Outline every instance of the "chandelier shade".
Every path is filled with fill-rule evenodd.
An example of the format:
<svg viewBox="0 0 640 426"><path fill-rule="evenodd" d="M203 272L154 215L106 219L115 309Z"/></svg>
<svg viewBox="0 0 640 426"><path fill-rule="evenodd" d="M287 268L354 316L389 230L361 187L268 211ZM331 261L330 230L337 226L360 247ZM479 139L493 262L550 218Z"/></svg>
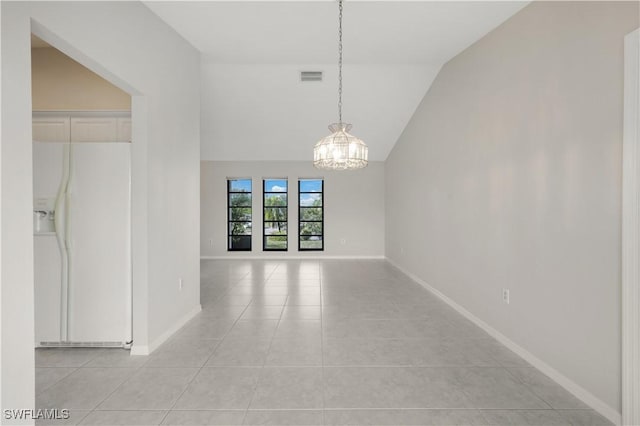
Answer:
<svg viewBox="0 0 640 426"><path fill-rule="evenodd" d="M352 126L346 123L334 123L329 126L329 129L332 133L317 142L314 148L314 165L316 168L333 170L345 170L358 169L366 167L368 163L368 148L364 142L358 138L348 133Z"/></svg>
<svg viewBox="0 0 640 426"><path fill-rule="evenodd" d="M343 0L338 0L339 10L338 43L338 123L331 124L329 128L332 133L318 141L314 148L314 166L319 169L338 170L352 170L366 167L368 163L368 148L364 142L358 138L350 134L351 124L344 123L342 120L342 93L343 89L342 78L343 52L342 28L343 12Z"/></svg>

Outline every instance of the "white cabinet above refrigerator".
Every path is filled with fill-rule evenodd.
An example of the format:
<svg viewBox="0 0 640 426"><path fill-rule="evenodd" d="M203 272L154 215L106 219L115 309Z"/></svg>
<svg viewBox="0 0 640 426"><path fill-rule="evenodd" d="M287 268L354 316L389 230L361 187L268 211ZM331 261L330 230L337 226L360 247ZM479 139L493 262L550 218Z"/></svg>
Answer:
<svg viewBox="0 0 640 426"><path fill-rule="evenodd" d="M131 124L130 111L101 111L97 112L65 111L34 111L32 124L33 140L40 142L131 142Z"/></svg>
<svg viewBox="0 0 640 426"><path fill-rule="evenodd" d="M71 138L70 124L71 120L69 116L40 116L38 117L34 117L32 124L32 135L34 141L61 142L69 142Z"/></svg>
<svg viewBox="0 0 640 426"><path fill-rule="evenodd" d="M114 117L101 117L81 118L71 117L71 142L116 142L118 134L117 127L117 119Z"/></svg>

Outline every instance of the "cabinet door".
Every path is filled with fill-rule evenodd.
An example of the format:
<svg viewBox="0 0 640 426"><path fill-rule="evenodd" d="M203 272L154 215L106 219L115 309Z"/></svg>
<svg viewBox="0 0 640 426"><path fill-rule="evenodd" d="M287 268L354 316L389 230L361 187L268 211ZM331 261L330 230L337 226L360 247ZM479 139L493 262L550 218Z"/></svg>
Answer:
<svg viewBox="0 0 640 426"><path fill-rule="evenodd" d="M94 118L86 117L81 118L71 118L71 142L113 142L117 141L117 118L107 117L98 117Z"/></svg>
<svg viewBox="0 0 640 426"><path fill-rule="evenodd" d="M131 118L117 118L117 133L118 131L117 140L120 142L131 142Z"/></svg>
<svg viewBox="0 0 640 426"><path fill-rule="evenodd" d="M48 142L70 142L70 117L34 117L32 120L32 131L33 141Z"/></svg>

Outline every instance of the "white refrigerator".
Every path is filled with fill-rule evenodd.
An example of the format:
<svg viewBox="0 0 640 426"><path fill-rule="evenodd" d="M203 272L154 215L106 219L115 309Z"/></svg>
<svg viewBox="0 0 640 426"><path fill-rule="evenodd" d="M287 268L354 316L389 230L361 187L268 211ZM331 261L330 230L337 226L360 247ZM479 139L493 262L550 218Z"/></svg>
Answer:
<svg viewBox="0 0 640 426"><path fill-rule="evenodd" d="M130 144L113 142L103 143L76 143L34 142L33 152L34 164L34 188L35 346L125 346L131 341L132 301L131 231Z"/></svg>

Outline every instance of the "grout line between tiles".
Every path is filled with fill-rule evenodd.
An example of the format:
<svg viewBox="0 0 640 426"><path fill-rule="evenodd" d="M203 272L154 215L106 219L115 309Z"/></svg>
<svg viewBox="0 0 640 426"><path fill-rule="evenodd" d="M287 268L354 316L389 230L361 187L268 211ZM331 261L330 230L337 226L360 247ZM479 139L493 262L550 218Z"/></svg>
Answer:
<svg viewBox="0 0 640 426"><path fill-rule="evenodd" d="M245 306L242 312L238 315L233 324L225 333L220 340L220 341L212 351L202 365L187 384L184 388L180 395L176 398L174 402L165 415L164 415L159 424L161 425L169 414L174 408L178 402L182 397L189 387L200 373L204 367L208 362L224 339L235 326L248 307L250 303ZM217 319L213 319L214 322Z"/></svg>
<svg viewBox="0 0 640 426"><path fill-rule="evenodd" d="M324 307L323 302L324 298L323 283L323 277L322 270L323 269L319 268L320 292L320 304L321 302L320 311L321 341L321 365L322 363L321 372L321 378L322 382L321 386L322 398L322 422L324 426L326 423L326 418L325 414L326 406L325 389L326 385L325 380L325 369L324 346L324 342L325 338L324 333Z"/></svg>
<svg viewBox="0 0 640 426"><path fill-rule="evenodd" d="M134 377L136 372L140 370L136 369L135 368L135 372L130 376L129 376L122 382L118 385L104 398L97 403L93 408L89 410L89 412L87 416L97 409L97 408L109 398L118 390Z"/></svg>
<svg viewBox="0 0 640 426"><path fill-rule="evenodd" d="M275 329L272 334L268 349L264 358L263 363L254 387L253 392L250 399L245 412L242 422L243 425L246 420L247 415L252 403L258 388L262 379L262 375L273 344L274 339L282 320L282 316L284 309L284 304L283 307ZM288 293L285 299L285 303L289 296Z"/></svg>
<svg viewBox="0 0 640 426"><path fill-rule="evenodd" d="M72 368L74 369L64 376L60 378L48 386L43 389L38 390L36 388L34 393L36 397L37 396L41 394L45 391L56 385L58 383L64 379L68 377L75 372L81 368L79 367L35 367L36 373L38 368Z"/></svg>

